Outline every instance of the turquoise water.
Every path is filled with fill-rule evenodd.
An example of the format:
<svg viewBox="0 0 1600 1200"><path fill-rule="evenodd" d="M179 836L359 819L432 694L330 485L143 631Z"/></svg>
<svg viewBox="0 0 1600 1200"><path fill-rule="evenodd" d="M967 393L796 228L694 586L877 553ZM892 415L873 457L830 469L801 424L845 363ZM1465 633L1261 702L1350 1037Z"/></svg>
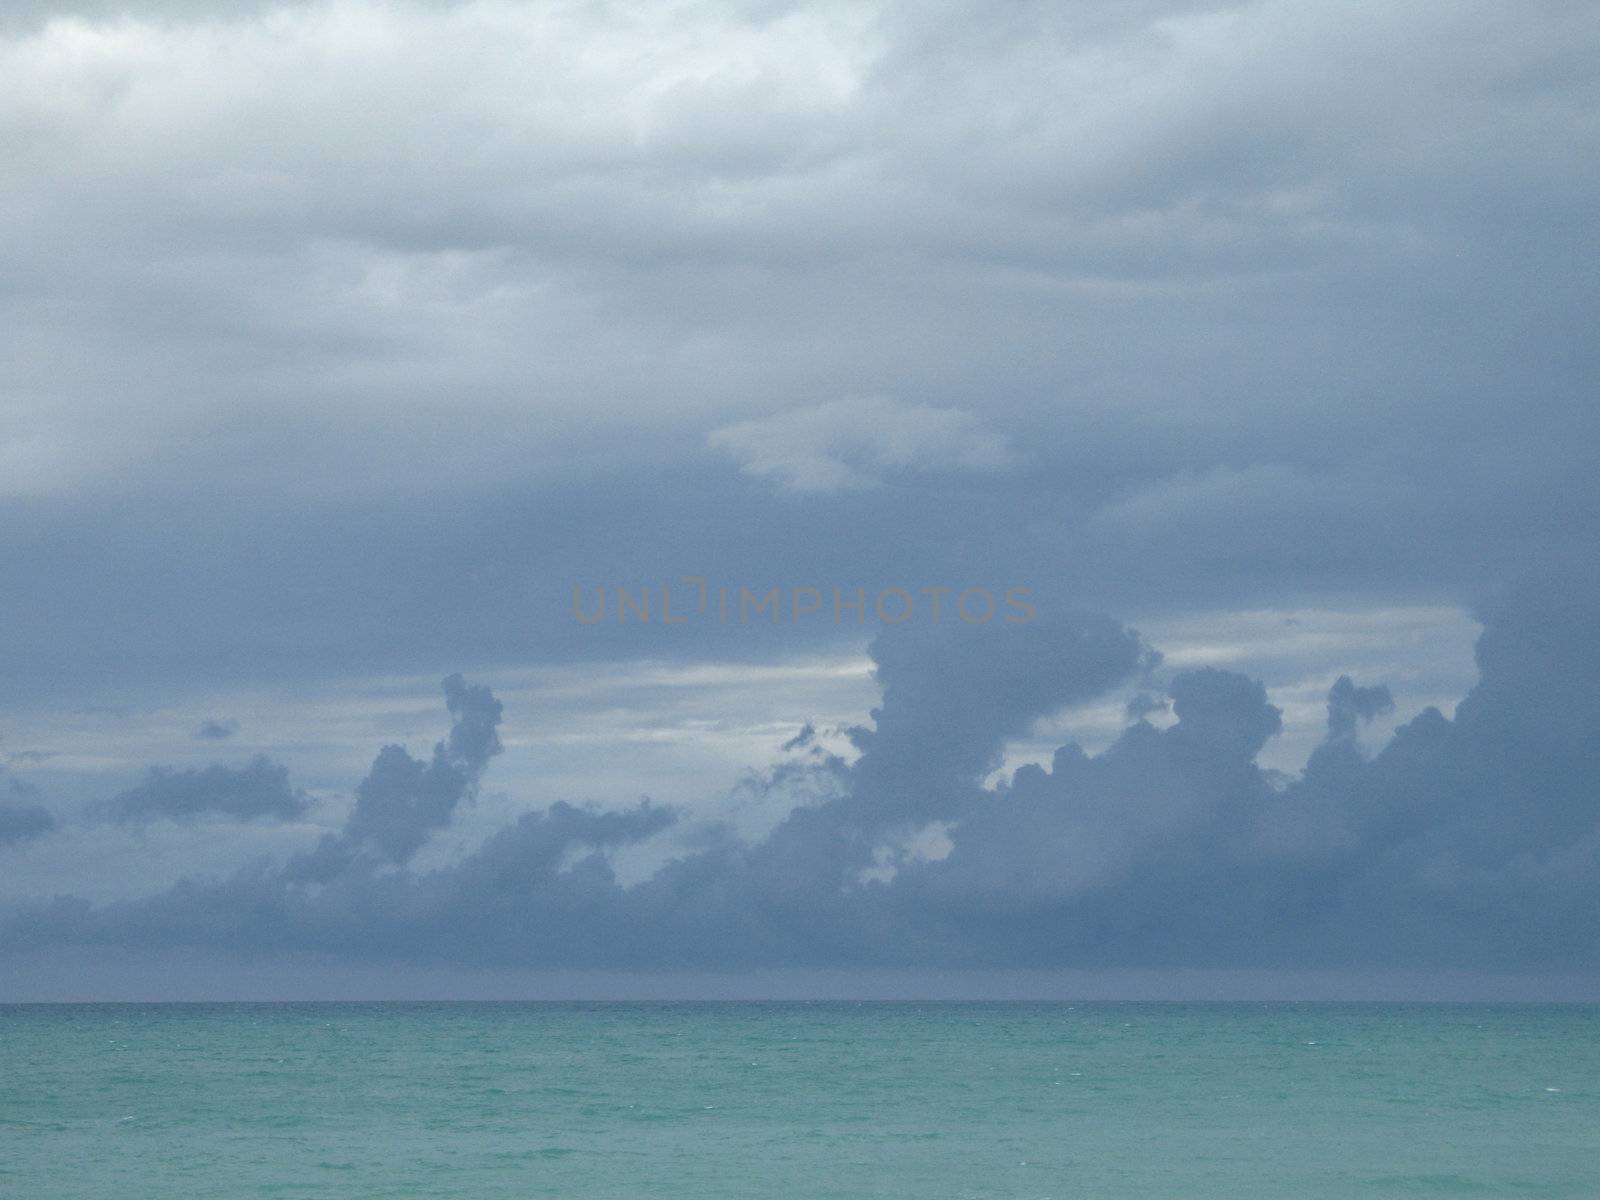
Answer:
<svg viewBox="0 0 1600 1200"><path fill-rule="evenodd" d="M1058 1197L1115 1198L1600 1197L1600 1008L1359 1005L230 1005L0 1006L0 1195L20 1200L269 1197L697 1197Z"/></svg>

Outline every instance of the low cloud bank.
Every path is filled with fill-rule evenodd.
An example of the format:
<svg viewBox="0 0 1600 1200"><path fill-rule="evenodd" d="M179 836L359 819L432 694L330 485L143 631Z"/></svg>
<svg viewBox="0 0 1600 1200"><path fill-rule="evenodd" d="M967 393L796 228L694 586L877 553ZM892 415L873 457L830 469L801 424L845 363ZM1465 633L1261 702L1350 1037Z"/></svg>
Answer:
<svg viewBox="0 0 1600 1200"><path fill-rule="evenodd" d="M425 872L407 864L472 797L499 746L500 703L456 675L443 684L453 726L426 761L392 745L379 752L345 827L308 853L221 879L192 879L154 897L103 906L64 896L10 915L0 941L12 951L56 946L207 947L250 953L312 952L343 961L481 966L658 968L869 967L1569 970L1600 967L1600 742L1600 648L1592 634L1592 580L1511 592L1484 612L1477 683L1451 720L1431 707L1404 724L1376 756L1364 757L1356 732L1394 704L1384 686L1340 677L1329 692L1327 734L1299 777L1286 781L1254 761L1281 721L1259 682L1214 668L1163 676L1158 653L1109 617L1084 614L1005 629L953 625L887 628L871 646L883 699L868 725L848 731L859 756L847 762L802 733L758 783L805 797L768 835L751 841L650 802L608 812L561 803L522 816L454 866ZM985 785L1008 745L1042 717L1136 681L1144 689L1119 740L1098 756L1070 744L998 785ZM262 789L217 792L256 799L200 804L204 773L159 774L115 803L128 813L174 815L205 808L245 817L298 801L278 767L253 766ZM624 887L612 866L615 851L672 836L681 852L647 880ZM1175 721L1162 729L1145 720L1169 706Z"/></svg>

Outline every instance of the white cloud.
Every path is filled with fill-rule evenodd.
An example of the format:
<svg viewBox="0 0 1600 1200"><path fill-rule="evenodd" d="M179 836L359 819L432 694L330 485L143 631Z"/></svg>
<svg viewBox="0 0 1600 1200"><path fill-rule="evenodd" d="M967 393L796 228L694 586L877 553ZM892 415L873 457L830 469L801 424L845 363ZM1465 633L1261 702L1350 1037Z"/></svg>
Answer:
<svg viewBox="0 0 1600 1200"><path fill-rule="evenodd" d="M262 487L389 491L504 479L628 454L693 455L698 431L813 397L882 389L947 404L967 393L1059 420L1063 392L1146 411L1175 404L1162 373L1196 376L1195 327L1209 331L1220 289L1246 281L1307 279L1306 298L1338 307L1345 273L1382 295L1388 279L1449 281L1462 250L1503 245L1466 227L1485 220L1562 239L1561 212L1580 220L1593 198L1591 98L1578 56L1598 35L1592 6L1288 3L1023 6L808 3L329 3L200 5L193 0L67 0L0 36L0 137L7 149L0 218L14 234L0 250L0 312L11 381L50 434L84 428L140 461L91 454L72 486L124 487L211 471L231 485L257 480L263 460L326 459ZM789 486L848 487L871 475L825 454ZM1237 384L1238 364L1201 371L1238 411L1277 406ZM285 446L273 457L230 438L257 417ZM1238 363L1278 354L1276 322L1270 339L1237 347ZM1529 278L1573 312L1527 255ZM418 469L416 444L438 449L436 468ZM358 446L366 471L341 471Z"/></svg>
<svg viewBox="0 0 1600 1200"><path fill-rule="evenodd" d="M955 848L950 834L956 823L947 821L934 821L913 829L900 830L888 840L876 847L873 852L873 865L858 872L855 883L860 886L874 882L890 883L905 866L944 861Z"/></svg>
<svg viewBox="0 0 1600 1200"><path fill-rule="evenodd" d="M877 486L901 474L940 473L989 473L1012 467L1017 457L1003 436L985 429L972 414L956 408L939 408L881 397L839 399L721 428L709 435L709 444L735 458L744 474L772 481L782 490L799 493L862 489Z"/></svg>

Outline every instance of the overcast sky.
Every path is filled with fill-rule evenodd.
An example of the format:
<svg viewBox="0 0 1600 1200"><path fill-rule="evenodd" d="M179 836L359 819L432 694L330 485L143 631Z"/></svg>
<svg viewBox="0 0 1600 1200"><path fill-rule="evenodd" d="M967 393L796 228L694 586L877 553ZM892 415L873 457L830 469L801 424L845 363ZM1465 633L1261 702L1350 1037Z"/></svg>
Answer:
<svg viewBox="0 0 1600 1200"><path fill-rule="evenodd" d="M1599 642L1594 624L1600 450L1600 9L1579 0L927 2L444 3L24 0L0 16L0 874L0 996L140 988L210 954L238 955L236 992L274 994L298 959L486 995L495 971L1170 971L1600 973ZM617 588L653 599L652 621L617 619ZM782 607L740 620L740 588ZM121 973L90 986L96 955Z"/></svg>

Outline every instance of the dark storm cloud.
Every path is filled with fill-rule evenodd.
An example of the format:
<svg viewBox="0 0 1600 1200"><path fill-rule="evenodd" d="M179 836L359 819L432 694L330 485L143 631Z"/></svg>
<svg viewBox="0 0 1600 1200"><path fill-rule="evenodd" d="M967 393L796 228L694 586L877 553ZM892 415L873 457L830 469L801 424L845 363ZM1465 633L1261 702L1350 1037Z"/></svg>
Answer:
<svg viewBox="0 0 1600 1200"><path fill-rule="evenodd" d="M1594 123L1600 19L1593 4L1301 3L978 4L278 5L84 1L16 6L0 40L0 106L17 234L0 253L0 324L16 384L0 446L0 554L29 584L0 596L0 654L19 697L90 685L390 670L708 648L702 629L667 644L612 627L578 640L565 617L567 588L711 572L755 584L1018 583L1115 610L1337 594L1458 599L1539 557L1586 553L1597 525L1594 275L1582 253L1600 191ZM754 656L771 647L744 638L718 652ZM430 120L399 120L420 95Z"/></svg>
<svg viewBox="0 0 1600 1200"><path fill-rule="evenodd" d="M305 814L310 801L290 785L287 768L259 755L244 768L232 768L218 764L201 769L179 770L162 767L151 768L143 782L94 808L95 813L115 822L132 823L159 820L188 820L209 814L244 820L264 819L293 820Z"/></svg>
<svg viewBox="0 0 1600 1200"><path fill-rule="evenodd" d="M190 944L321 951L351 958L509 965L662 966L840 965L1570 968L1600 965L1593 915L1600 898L1600 757L1590 732L1600 715L1600 669L1591 632L1595 580L1568 580L1509 593L1485 611L1479 682L1452 719L1426 709L1369 760L1356 746L1351 723L1385 708L1384 689L1341 678L1330 691L1327 738L1299 777L1285 782L1254 762L1281 719L1258 682L1214 668L1177 673L1167 683L1176 722L1162 730L1138 721L1098 756L1070 744L992 789L979 783L1004 743L1032 720L1138 674L1145 652L1136 636L1103 618L1083 617L1021 630L1011 649L960 628L886 631L873 645L885 693L854 765L807 747L783 769L831 779L765 837L746 843L727 830L703 830L649 880L619 884L607 854L680 830L684 817L648 803L609 813L560 804L522 817L456 865L428 872L386 869L384 857L341 856L308 889L302 863L187 884L148 900L97 907L64 898L12 918L6 937L11 946L63 943ZM435 757L471 775L487 763L498 713L486 692L453 682L454 729ZM365 843L372 818L357 811L339 843ZM441 822L432 816L404 824L403 850Z"/></svg>

